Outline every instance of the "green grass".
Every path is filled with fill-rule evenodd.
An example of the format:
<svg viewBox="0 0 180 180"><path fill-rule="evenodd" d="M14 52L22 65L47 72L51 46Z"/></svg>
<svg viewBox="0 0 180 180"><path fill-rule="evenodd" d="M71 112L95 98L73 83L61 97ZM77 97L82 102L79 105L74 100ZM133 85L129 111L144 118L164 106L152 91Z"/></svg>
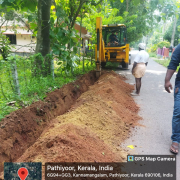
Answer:
<svg viewBox="0 0 180 180"><path fill-rule="evenodd" d="M155 59L156 62L164 66L165 67L167 67L169 64L170 60L166 59L168 60L164 59L166 60L161 60Z"/></svg>
<svg viewBox="0 0 180 180"><path fill-rule="evenodd" d="M155 59L154 61L164 66L164 67L168 67L168 66L170 62L170 60L169 59L161 60ZM179 70L180 66L178 66L176 70L177 72Z"/></svg>
<svg viewBox="0 0 180 180"><path fill-rule="evenodd" d="M155 52L150 52L149 55L151 57L157 58L157 56Z"/></svg>
<svg viewBox="0 0 180 180"><path fill-rule="evenodd" d="M95 69L95 62L91 66L91 62L89 59L85 58L84 65L84 72L83 69L83 61L79 61L77 62L77 66L74 70L73 74L70 72L65 72L63 71L61 66L58 66L56 62L54 60L55 64L55 69L54 71L55 77L53 80L52 76L44 77L40 76L38 77L34 77L32 71L31 73L32 64L30 60L26 59L23 59L19 58L22 60L18 60L17 63L18 78L20 87L20 91L21 93L20 98L14 93L13 86L13 81L11 73L11 65L7 62L0 61L0 72L1 70L0 77L0 120L4 117L11 112L16 110L22 108L22 104L25 106L27 106L38 100L42 100L46 97L46 93L54 90L61 87L65 84L69 83L76 80L78 76L86 73L94 69ZM9 106L6 104L12 101L16 101L15 105L13 106Z"/></svg>

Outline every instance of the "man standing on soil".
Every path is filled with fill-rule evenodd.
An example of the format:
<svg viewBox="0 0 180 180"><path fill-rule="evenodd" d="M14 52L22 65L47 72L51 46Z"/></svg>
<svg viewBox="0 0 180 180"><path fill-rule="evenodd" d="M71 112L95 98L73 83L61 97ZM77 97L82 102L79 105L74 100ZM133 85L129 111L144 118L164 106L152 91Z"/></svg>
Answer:
<svg viewBox="0 0 180 180"><path fill-rule="evenodd" d="M180 89L179 91L180 85L180 70L178 70L178 71L175 82L174 95L174 109L172 121L172 134L171 138L172 140L172 144L170 148L170 151L175 154L178 154L180 138ZM172 76L176 70L179 65L180 61L180 43L175 50L172 55L171 60L168 67L165 79L165 89L169 94L170 92L170 88L172 91L172 85L170 82L170 80Z"/></svg>
<svg viewBox="0 0 180 180"><path fill-rule="evenodd" d="M132 70L132 74L134 75L136 83L136 91L135 93L131 93L131 95L136 96L138 96L140 93L141 83L141 79L144 75L146 70L146 67L148 63L149 58L149 54L145 51L145 44L143 43L141 43L137 46L139 46L139 51L134 60L134 62Z"/></svg>

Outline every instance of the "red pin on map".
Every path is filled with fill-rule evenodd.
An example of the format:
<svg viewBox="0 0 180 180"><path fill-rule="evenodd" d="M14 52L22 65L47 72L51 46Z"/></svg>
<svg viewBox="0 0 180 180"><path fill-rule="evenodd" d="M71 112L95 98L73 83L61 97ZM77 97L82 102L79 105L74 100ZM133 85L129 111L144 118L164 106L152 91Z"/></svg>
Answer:
<svg viewBox="0 0 180 180"><path fill-rule="evenodd" d="M19 176L21 180L25 180L28 175L28 170L25 168L23 167L19 169L18 172L18 176Z"/></svg>

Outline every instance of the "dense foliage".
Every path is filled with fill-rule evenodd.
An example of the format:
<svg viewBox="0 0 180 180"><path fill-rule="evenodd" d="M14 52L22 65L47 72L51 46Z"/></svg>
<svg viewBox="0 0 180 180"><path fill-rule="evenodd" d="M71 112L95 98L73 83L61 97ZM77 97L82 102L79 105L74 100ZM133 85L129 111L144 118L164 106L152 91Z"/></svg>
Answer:
<svg viewBox="0 0 180 180"><path fill-rule="evenodd" d="M164 47L169 48L170 46L170 42L164 41L160 42L157 44L157 48L158 47L162 49Z"/></svg>
<svg viewBox="0 0 180 180"><path fill-rule="evenodd" d="M136 0L128 1L129 0L119 2L119 0L109 1L111 0L105 0L101 7L102 8L98 11L94 8L91 9L91 13L85 13L84 15L83 22L83 26L87 27L88 30L92 33L93 39L94 41L96 37L96 35L94 30L95 28L95 23L96 17L102 17L103 22L104 26L106 24L125 24L127 27L127 33L128 41L131 45L134 42L138 41L140 39L144 36L149 35L157 25L159 21L159 16L155 15L154 14L154 13L157 9L162 8L161 5L163 2L158 0L150 1L144 1L146 0L140 1ZM78 18L79 23L80 22L80 18Z"/></svg>

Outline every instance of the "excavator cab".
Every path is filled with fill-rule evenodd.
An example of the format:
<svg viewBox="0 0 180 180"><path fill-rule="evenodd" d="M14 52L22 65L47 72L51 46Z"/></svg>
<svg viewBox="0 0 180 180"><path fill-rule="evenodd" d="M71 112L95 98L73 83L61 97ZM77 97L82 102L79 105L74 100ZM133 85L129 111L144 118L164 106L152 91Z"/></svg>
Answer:
<svg viewBox="0 0 180 180"><path fill-rule="evenodd" d="M127 45L126 44L127 38L126 34L127 36L127 31L125 26L123 24L122 26L114 27L109 27L103 26L102 29L103 38L105 45L105 47L119 47Z"/></svg>

